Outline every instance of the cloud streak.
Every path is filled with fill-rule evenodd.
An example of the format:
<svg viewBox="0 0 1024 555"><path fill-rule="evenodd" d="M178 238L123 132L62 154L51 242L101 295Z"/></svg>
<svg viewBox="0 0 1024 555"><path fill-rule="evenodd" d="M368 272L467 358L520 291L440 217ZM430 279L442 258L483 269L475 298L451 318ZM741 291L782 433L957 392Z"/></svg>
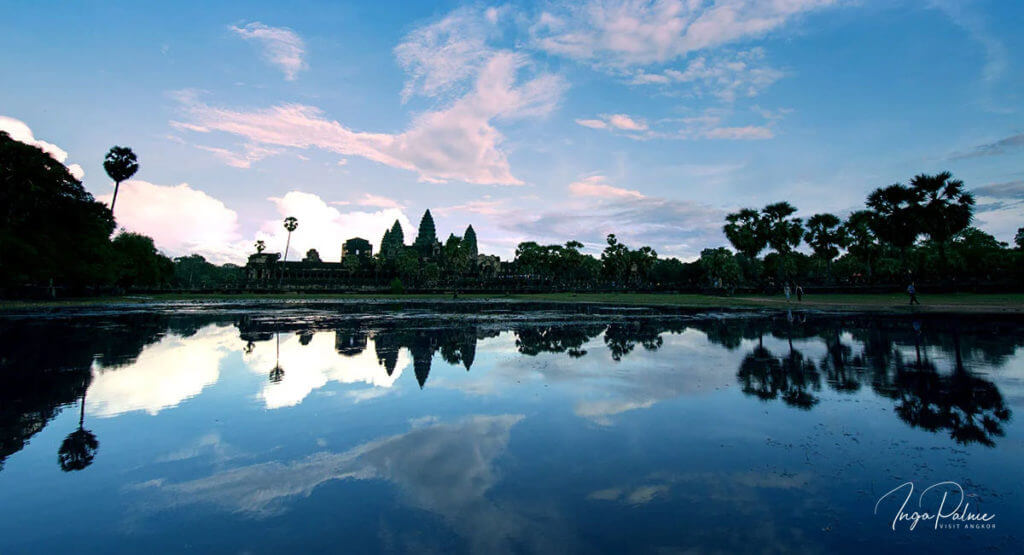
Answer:
<svg viewBox="0 0 1024 555"><path fill-rule="evenodd" d="M298 73L308 67L304 59L305 53L305 43L293 30L268 26L259 22L251 22L242 27L231 26L230 30L245 40L258 42L263 49L262 53L265 60L279 68L284 74L286 80L292 81L296 80Z"/></svg>
<svg viewBox="0 0 1024 555"><path fill-rule="evenodd" d="M317 107L299 104L284 104L262 109L245 111L214 107L200 101L193 91L178 91L176 97L188 118L187 129L198 132L222 132L242 137L249 143L271 149L282 147L301 149L317 148L346 156L359 156L381 164L417 173L422 181L438 183L452 180L494 185L518 185L523 183L512 174L505 152L501 148L504 137L494 126L494 121L545 116L553 110L565 88L564 80L552 74L540 74L526 80L520 80L519 75L529 64L527 57L503 50L492 55L476 77L473 90L443 109L419 114L404 132L398 134L358 132L330 119ZM249 155L217 154L238 168L252 162Z"/></svg>

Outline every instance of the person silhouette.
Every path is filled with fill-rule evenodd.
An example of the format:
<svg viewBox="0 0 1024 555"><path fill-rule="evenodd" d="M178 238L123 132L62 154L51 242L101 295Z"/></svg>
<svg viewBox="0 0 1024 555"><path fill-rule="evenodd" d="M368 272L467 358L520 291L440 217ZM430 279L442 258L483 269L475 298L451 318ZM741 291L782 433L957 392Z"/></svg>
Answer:
<svg viewBox="0 0 1024 555"><path fill-rule="evenodd" d="M915 285L912 281L907 288L907 293L909 296L909 304L912 305L916 304L921 305L917 297L917 293Z"/></svg>

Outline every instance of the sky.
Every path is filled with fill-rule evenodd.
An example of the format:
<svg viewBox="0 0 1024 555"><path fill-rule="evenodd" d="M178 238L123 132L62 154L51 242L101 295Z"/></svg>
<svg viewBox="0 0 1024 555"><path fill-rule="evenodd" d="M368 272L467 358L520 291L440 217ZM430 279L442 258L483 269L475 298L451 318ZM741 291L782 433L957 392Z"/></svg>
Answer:
<svg viewBox="0 0 1024 555"><path fill-rule="evenodd" d="M805 218L822 211L843 215L860 208L871 189L948 169L978 195L975 225L1009 242L1024 219L1024 3L1007 1L681 0L590 0L511 3L407 2L18 2L0 0L0 127L20 141L36 144L67 165L95 197L108 203L114 187L101 166L111 145L131 146L139 157L140 171L120 188L116 216L120 227L150 235L170 257L198 252L213 262L243 262L259 238L273 251L285 250L284 216L298 217L289 259L315 247L325 261L338 261L343 240L361 235L377 247L384 230L398 219L410 243L423 211L431 209L441 241L473 224L482 251L510 259L518 242L581 242L598 254L609 232L631 246L651 245L661 255L693 260L704 248L728 245L720 229L728 211L786 200Z"/></svg>

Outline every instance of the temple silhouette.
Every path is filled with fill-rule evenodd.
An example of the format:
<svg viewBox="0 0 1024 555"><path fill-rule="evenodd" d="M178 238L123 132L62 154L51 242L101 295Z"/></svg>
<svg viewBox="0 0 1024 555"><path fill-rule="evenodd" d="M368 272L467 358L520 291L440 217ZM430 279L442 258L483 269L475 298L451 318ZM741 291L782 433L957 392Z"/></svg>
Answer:
<svg viewBox="0 0 1024 555"><path fill-rule="evenodd" d="M323 289L335 286L351 286L380 277L381 272L399 274L402 267L411 263L420 267L431 266L459 266L462 273L483 277L492 277L507 270L508 265L495 256L478 253L475 229L470 224L461 237L451 234L444 245L438 239L433 218L428 208L421 218L417 235L411 245L405 244L404 232L398 219L383 235L380 250L375 260L372 243L361 237L349 238L341 244L339 262L324 261L317 249L310 249L301 260L283 260L279 252L262 252L262 243L258 252L249 255L244 274L247 287L278 287ZM446 245L456 245L457 254L447 253Z"/></svg>

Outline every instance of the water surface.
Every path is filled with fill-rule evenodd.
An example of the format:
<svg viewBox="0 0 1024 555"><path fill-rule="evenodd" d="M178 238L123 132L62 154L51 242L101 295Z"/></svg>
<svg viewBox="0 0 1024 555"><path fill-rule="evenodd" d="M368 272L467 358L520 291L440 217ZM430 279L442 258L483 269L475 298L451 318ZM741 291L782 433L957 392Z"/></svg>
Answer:
<svg viewBox="0 0 1024 555"><path fill-rule="evenodd" d="M1019 420L1024 408L1024 322L1015 319L870 316L788 312L674 313L668 310L500 304L323 303L295 305L162 306L120 311L93 310L5 316L0 321L0 553L77 552L509 552L849 552L866 550L1019 551L1024 502L1020 477L1024 435ZM881 495L909 481L918 489L908 510L935 510L937 494L916 506L919 491L944 480L960 484L970 511L995 515L983 526L935 529L934 521L892 523L905 494Z"/></svg>

